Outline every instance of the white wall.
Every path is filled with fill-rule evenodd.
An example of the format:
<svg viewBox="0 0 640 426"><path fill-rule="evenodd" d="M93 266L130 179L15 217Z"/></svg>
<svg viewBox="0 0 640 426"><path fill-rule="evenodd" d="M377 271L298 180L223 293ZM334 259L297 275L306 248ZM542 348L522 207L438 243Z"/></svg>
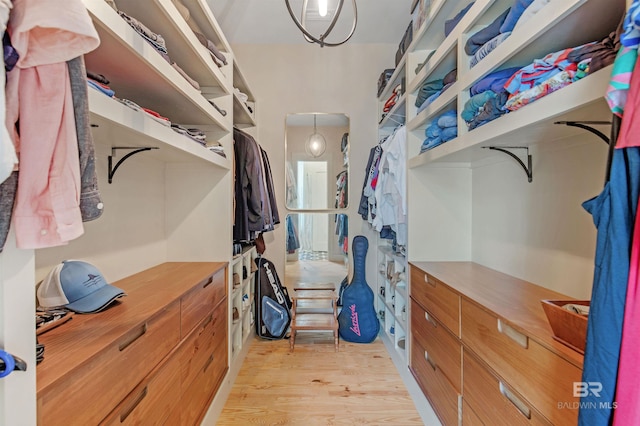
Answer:
<svg viewBox="0 0 640 426"><path fill-rule="evenodd" d="M82 259L95 264L108 281L114 281L166 261L165 213L164 164L156 160L151 159L147 151L134 155L122 164L115 175L112 184L108 184L107 178L108 172L107 159L112 150L104 144L97 143L96 148L96 169L99 182L99 188L104 206L104 211L100 218L93 221L84 223L85 234L66 245L36 251L36 280L41 280L53 266L65 259ZM122 157L127 151L118 152L118 158Z"/></svg>
<svg viewBox="0 0 640 426"><path fill-rule="evenodd" d="M606 144L585 132L583 136L533 147L533 183L528 183L523 170L515 161L505 156L497 162L473 169L472 238L472 258L476 262L579 299L589 299L592 285L596 232L591 216L580 206L583 202L599 194L603 187L607 150Z"/></svg>
<svg viewBox="0 0 640 426"><path fill-rule="evenodd" d="M285 156L284 147L286 114L312 112L344 113L350 117L350 136L351 152L349 206L348 210L350 239L359 234L368 236L370 247L367 259L368 271L375 271L375 234L368 231L368 224L358 216L357 212L369 151L377 142L377 80L383 69L392 67L397 44L364 45L350 44L334 48L321 48L316 45L238 45L232 46L257 101L258 141L269 154L281 222L274 232L264 234L267 247L264 256L274 262L279 273L284 275L285 251L285 231L284 222L287 212L285 205ZM371 282L375 277L367 276Z"/></svg>

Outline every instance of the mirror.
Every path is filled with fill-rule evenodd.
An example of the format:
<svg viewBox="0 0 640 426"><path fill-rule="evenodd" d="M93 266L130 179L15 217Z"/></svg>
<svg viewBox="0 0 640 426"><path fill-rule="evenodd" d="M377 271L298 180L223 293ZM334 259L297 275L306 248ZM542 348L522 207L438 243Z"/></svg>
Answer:
<svg viewBox="0 0 640 426"><path fill-rule="evenodd" d="M349 168L349 118L344 114L314 113L301 113L297 114L288 114L286 118L285 141L286 169L286 207L290 210L325 210L346 209L348 204Z"/></svg>
<svg viewBox="0 0 640 426"><path fill-rule="evenodd" d="M286 218L286 246L287 256L285 266L285 284L290 290L295 283L333 283L338 291L341 282L348 275L348 246L349 242L348 227L348 215L341 213L291 213Z"/></svg>

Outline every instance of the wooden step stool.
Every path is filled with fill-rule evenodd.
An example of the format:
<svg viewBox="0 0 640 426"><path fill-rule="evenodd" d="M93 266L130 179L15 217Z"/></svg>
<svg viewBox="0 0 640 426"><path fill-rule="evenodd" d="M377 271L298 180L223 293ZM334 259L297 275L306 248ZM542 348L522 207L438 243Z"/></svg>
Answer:
<svg viewBox="0 0 640 426"><path fill-rule="evenodd" d="M337 311L337 294L335 290L302 289L294 291L293 298L292 315L290 339L290 351L294 350L296 334L298 330L302 330L319 331L324 330L333 331L334 337L335 350L338 351L339 345ZM308 302L309 301L317 302L322 301L330 301L332 308L331 313L297 313L298 303Z"/></svg>

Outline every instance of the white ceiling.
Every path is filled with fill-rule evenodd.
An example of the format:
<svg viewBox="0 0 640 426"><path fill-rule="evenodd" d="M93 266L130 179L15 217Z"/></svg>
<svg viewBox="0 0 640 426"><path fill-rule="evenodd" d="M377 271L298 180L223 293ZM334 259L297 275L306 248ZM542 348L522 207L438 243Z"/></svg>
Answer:
<svg viewBox="0 0 640 426"><path fill-rule="evenodd" d="M231 44L290 44L307 43L289 15L284 0L207 0L225 35ZM398 44L411 20L410 9L413 0L357 0L358 24L355 33L348 43L387 43ZM342 13L336 26L327 39L328 42L335 42L347 35L351 27L353 14L352 0L345 0ZM318 37L328 25L328 22L313 21L307 23L311 33ZM299 15L302 7L302 0L290 0L293 12ZM329 11L335 10L338 0L329 0ZM309 0L310 8L318 10L316 0Z"/></svg>

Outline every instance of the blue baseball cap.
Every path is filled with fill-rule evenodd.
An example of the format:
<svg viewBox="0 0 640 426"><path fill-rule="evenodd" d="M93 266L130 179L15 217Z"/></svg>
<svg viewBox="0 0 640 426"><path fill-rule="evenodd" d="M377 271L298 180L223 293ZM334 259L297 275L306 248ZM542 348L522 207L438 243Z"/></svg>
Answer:
<svg viewBox="0 0 640 426"><path fill-rule="evenodd" d="M104 277L96 267L87 262L76 260L67 260L55 266L40 284L37 290L37 295L40 306L44 308L63 307L79 313L95 313L105 308L117 299L126 295L123 290L107 283Z"/></svg>

